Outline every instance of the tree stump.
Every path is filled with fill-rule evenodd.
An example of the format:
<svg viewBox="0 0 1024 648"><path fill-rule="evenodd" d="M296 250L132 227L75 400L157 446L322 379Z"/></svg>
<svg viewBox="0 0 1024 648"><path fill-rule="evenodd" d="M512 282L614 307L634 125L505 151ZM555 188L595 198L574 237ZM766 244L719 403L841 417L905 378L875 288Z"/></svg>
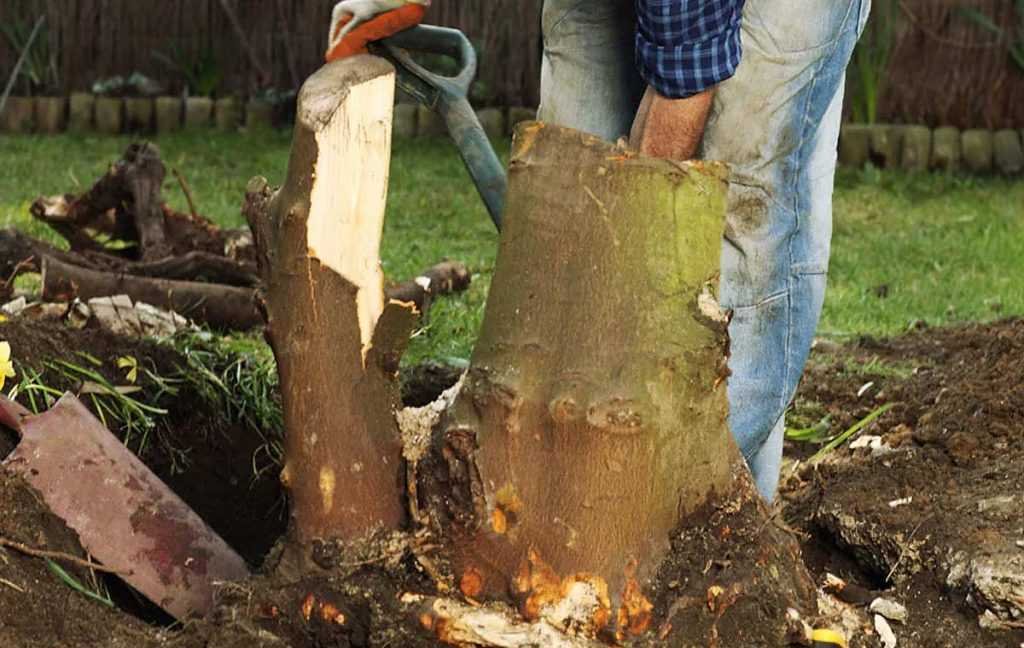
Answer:
<svg viewBox="0 0 1024 648"><path fill-rule="evenodd" d="M57 134L63 131L67 122L68 103L65 97L37 97L35 101L34 114L37 131L44 134Z"/></svg>
<svg viewBox="0 0 1024 648"><path fill-rule="evenodd" d="M390 64L376 57L360 56L328 65L307 80L300 94L298 115L286 182L278 192L271 192L261 178L250 183L245 213L256 238L265 293L268 337L277 360L287 434L282 479L290 492L292 553L302 564L315 540L357 540L377 527L396 528L404 521L401 451L394 413L398 405L397 374L399 358L417 314L412 304L385 300L379 259L390 158L394 71Z"/></svg>
<svg viewBox="0 0 1024 648"><path fill-rule="evenodd" d="M130 97L125 99L125 118L126 128L129 132L148 133L153 130L155 104L153 99L149 97Z"/></svg>
<svg viewBox="0 0 1024 648"><path fill-rule="evenodd" d="M97 131L102 134L109 135L118 135L122 133L124 128L124 102L122 98L116 97L105 97L101 96L96 99L95 110L95 126Z"/></svg>
<svg viewBox="0 0 1024 648"><path fill-rule="evenodd" d="M718 165L678 164L644 158L571 130L535 124L519 129L510 167L508 218L480 336L465 385L444 426L446 447L465 474L446 474L446 482L463 480L463 511L432 502L474 540L460 549L457 572L479 581L480 594L499 596L511 587L535 614L544 586L521 575L548 568L559 578L585 572L605 599L626 600L628 588L655 572L668 549L669 533L684 515L699 508L713 491L725 492L741 459L727 427L726 375L727 319L715 301L724 217L724 169Z"/></svg>
<svg viewBox="0 0 1024 648"><path fill-rule="evenodd" d="M32 98L28 97L9 96L0 116L0 132L12 134L26 134L32 132L34 125L34 102Z"/></svg>
<svg viewBox="0 0 1024 648"><path fill-rule="evenodd" d="M165 134L175 132L182 128L183 112L183 101L181 97L169 96L162 96L155 99L155 113L156 131L160 134Z"/></svg>
<svg viewBox="0 0 1024 648"><path fill-rule="evenodd" d="M90 131L93 125L96 100L95 96L89 93L81 92L76 92L71 94L69 101L69 130L80 133Z"/></svg>
<svg viewBox="0 0 1024 648"><path fill-rule="evenodd" d="M346 605L370 597L403 604L414 621L454 645L586 647L605 644L760 646L785 645L791 620L814 607L814 592L793 539L773 524L727 426L728 316L716 303L725 208L726 170L721 164L654 160L579 132L535 123L519 126L513 149L505 226L480 338L460 389L416 413L402 412L405 447L399 448L394 377L414 312L407 304L383 299L378 256L390 151L394 71L384 60L363 56L328 64L307 81L298 98L298 117L286 184L274 193L261 178L250 183L245 211L259 249L269 336L278 363L286 430L284 479L292 497L292 526L282 565L285 578L296 585L278 605L306 605L304 631L309 633L318 600ZM400 575L385 589L365 590L352 572L337 573L369 544L398 567L409 554L429 577ZM394 545L373 539L378 528L403 538ZM416 545L425 536L435 553L425 560ZM371 626L403 623L390 616L368 620ZM407 519L417 532L402 535Z"/></svg>

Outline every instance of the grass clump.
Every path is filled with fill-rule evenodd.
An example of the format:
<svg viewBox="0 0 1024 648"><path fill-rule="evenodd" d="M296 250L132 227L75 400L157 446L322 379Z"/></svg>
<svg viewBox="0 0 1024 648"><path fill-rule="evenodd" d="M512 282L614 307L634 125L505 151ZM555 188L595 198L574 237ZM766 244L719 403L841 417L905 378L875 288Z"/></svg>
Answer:
<svg viewBox="0 0 1024 648"><path fill-rule="evenodd" d="M244 335L218 336L205 331L183 331L167 341L186 361L177 372L175 378L190 388L209 409L233 424L241 425L259 435L263 442L253 457L253 471L257 475L282 462L283 417L278 388L278 377L275 360L269 346L256 337Z"/></svg>

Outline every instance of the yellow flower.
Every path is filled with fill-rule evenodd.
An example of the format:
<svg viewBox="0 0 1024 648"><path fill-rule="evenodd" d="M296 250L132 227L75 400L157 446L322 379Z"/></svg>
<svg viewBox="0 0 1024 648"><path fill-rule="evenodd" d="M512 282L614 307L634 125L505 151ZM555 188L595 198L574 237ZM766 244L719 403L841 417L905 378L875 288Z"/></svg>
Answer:
<svg viewBox="0 0 1024 648"><path fill-rule="evenodd" d="M11 359L11 348L9 342L3 341L0 344L0 388L1 390L7 378L12 378L16 375L14 369Z"/></svg>
<svg viewBox="0 0 1024 648"><path fill-rule="evenodd" d="M132 356L122 356L117 359L117 366L123 369L127 369L126 378L129 382L134 384L136 382L138 373L138 360Z"/></svg>

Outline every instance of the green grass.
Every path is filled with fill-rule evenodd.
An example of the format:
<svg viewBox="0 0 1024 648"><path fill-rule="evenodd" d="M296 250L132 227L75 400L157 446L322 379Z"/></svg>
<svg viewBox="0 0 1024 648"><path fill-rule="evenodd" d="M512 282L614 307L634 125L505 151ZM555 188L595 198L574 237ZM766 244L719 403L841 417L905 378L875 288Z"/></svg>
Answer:
<svg viewBox="0 0 1024 648"><path fill-rule="evenodd" d="M918 320L934 325L986 320L1024 314L1024 181L995 178L978 178L935 174L911 175L878 171L871 168L861 171L845 171L840 174L835 195L833 253L821 332L842 335L899 333Z"/></svg>
<svg viewBox="0 0 1024 648"><path fill-rule="evenodd" d="M436 301L410 346L405 362L415 363L428 358L468 358L481 319L495 259L497 236L453 146L444 140L396 141L381 262L389 280L405 280L446 257L464 262L473 274L473 286L464 294ZM291 133L279 132L249 137L240 135L180 134L156 140L168 169L163 194L174 208L187 212L187 203L170 169L178 169L188 182L199 211L224 227L245 226L240 210L246 184L253 175L265 175L274 185L284 181ZM68 135L53 137L0 137L0 227L15 226L54 243L59 240L48 228L33 221L27 210L37 196L86 190L128 146L130 138L96 138ZM336 180L343 187L344 177Z"/></svg>
<svg viewBox="0 0 1024 648"><path fill-rule="evenodd" d="M825 335L896 334L920 319L934 325L1024 314L1024 183L1002 179L867 171L841 171L837 182L832 266L821 330ZM464 261L474 273L473 287L465 294L437 301L411 345L406 361L468 357L479 326L495 258L497 237L452 145L442 140L396 141L382 260L388 279L403 280L445 257ZM27 207L37 195L83 191L129 143L128 138L89 138L69 135L49 138L0 136L0 226L15 225L52 241L56 238L28 217ZM190 184L200 211L223 226L241 226L240 204L247 180L257 174L279 184L285 174L290 134L270 133L261 136L182 134L158 140L168 167L179 169ZM186 210L186 201L169 173L164 192L174 208Z"/></svg>

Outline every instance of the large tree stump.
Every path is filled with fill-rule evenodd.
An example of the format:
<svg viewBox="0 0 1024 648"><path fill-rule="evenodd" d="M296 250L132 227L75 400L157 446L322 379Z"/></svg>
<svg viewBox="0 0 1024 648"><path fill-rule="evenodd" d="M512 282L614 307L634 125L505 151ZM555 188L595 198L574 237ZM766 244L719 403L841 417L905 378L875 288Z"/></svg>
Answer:
<svg viewBox="0 0 1024 648"><path fill-rule="evenodd" d="M669 551L673 531L704 523L719 504L749 511L755 529L767 519L727 425L728 317L715 302L725 207L725 169L718 164L664 162L642 157L581 133L533 123L519 129L512 156L505 226L483 326L465 383L445 421L433 462L423 465L422 505L454 542L454 576L468 597L514 598L526 618L581 628L564 617L567 606L590 608L587 635L613 631L621 640L650 630L653 606L646 594ZM766 537L748 539L757 554Z"/></svg>
<svg viewBox="0 0 1024 648"><path fill-rule="evenodd" d="M391 65L376 57L362 56L328 65L308 79L301 92L287 182L278 192L271 192L261 178L249 186L246 214L256 238L264 286L269 338L278 363L286 428L285 465L282 476L291 496L293 545L305 550L317 539L356 540L375 527L398 528L404 517L401 453L396 421L398 359L415 320L416 308L404 302L385 301L379 257L390 157L394 75Z"/></svg>

